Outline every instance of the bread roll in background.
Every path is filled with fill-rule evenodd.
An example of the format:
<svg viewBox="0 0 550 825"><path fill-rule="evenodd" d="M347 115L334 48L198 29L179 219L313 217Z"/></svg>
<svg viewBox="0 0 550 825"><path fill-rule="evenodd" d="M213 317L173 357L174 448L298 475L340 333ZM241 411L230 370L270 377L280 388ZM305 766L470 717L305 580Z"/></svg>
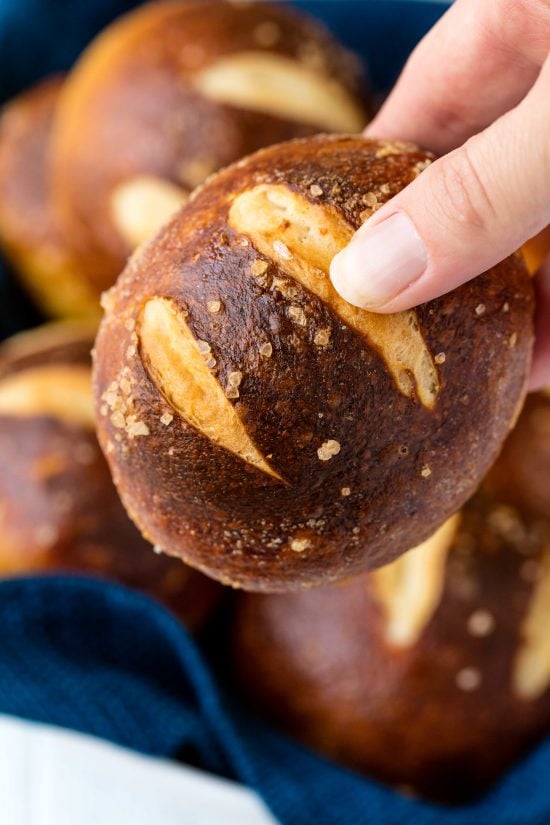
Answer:
<svg viewBox="0 0 550 825"><path fill-rule="evenodd" d="M218 0L170 0L143 5L107 28L86 50L67 80L58 111L52 144L53 188L58 216L79 262L99 288L111 286L136 244L153 233L210 173L261 147L295 137L324 131L359 132L366 122L359 62L316 20L288 6L273 6L266 3L235 4Z"/></svg>
<svg viewBox="0 0 550 825"><path fill-rule="evenodd" d="M472 494L501 446L523 396L532 343L533 288L518 254L452 292L409 312L383 317L352 307L337 296L328 276L329 261L364 220L421 172L432 157L412 145L350 137L319 136L268 148L213 176L150 244L138 251L105 301L106 313L96 344L95 389L99 437L127 510L148 539L221 581L253 590L279 591L326 583L382 565L424 540Z"/></svg>
<svg viewBox="0 0 550 825"><path fill-rule="evenodd" d="M52 209L48 161L49 144L54 113L63 82L62 76L54 76L42 81L4 106L0 113L0 246L39 308L48 316L100 317L99 292L79 271L67 244L58 228Z"/></svg>
<svg viewBox="0 0 550 825"><path fill-rule="evenodd" d="M127 517L118 497L95 436L89 354L93 339L93 327L67 323L47 326L15 337L0 347L0 565L0 576L70 571L103 576L144 591L163 602L191 628L196 628L209 616L218 600L221 588L210 580L179 562L155 554Z"/></svg>
<svg viewBox="0 0 550 825"><path fill-rule="evenodd" d="M550 519L550 389L527 395L524 407L497 460L489 473L486 485L504 501L517 507L535 517Z"/></svg>
<svg viewBox="0 0 550 825"><path fill-rule="evenodd" d="M547 638L550 619L550 523L531 518L481 492L429 540L390 565L341 585L285 595L242 595L237 603L234 631L234 669L240 696L310 747L358 771L441 802L459 802L483 791L550 729L550 649Z"/></svg>

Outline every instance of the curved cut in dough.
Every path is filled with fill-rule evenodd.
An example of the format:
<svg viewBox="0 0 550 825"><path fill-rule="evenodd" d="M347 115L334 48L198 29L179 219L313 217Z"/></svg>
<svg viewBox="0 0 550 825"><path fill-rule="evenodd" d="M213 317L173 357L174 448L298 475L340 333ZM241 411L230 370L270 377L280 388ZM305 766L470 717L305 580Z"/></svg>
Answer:
<svg viewBox="0 0 550 825"><path fill-rule="evenodd" d="M236 196L229 209L229 223L234 230L248 236L258 251L265 257L275 259L282 270L320 298L348 325L368 339L384 359L400 391L407 396L412 396L416 382L416 392L421 403L430 410L435 405L440 389L438 372L430 352L422 336L414 310L390 315L379 315L354 307L339 296L332 284L328 273L332 259L350 240L355 230L331 207L313 204L284 185L261 184ZM279 255L277 241L283 244L284 256Z"/></svg>
<svg viewBox="0 0 550 825"><path fill-rule="evenodd" d="M534 276L550 253L550 226L548 226L538 234L526 242L521 248L527 270L531 276Z"/></svg>
<svg viewBox="0 0 550 825"><path fill-rule="evenodd" d="M84 341L89 341L90 350L97 332L98 323L94 318L78 320L63 320L51 321L34 328L28 329L13 335L2 343L1 351L2 355L0 362L11 363L19 359L26 358L40 354L56 348L73 345L78 346Z"/></svg>
<svg viewBox="0 0 550 825"><path fill-rule="evenodd" d="M366 124L366 114L343 86L323 73L287 56L264 51L249 51L223 56L194 75L191 82L195 89L207 98L242 109L258 111L290 121L312 125L326 131L349 133L359 132Z"/></svg>
<svg viewBox="0 0 550 825"><path fill-rule="evenodd" d="M147 175L142 175L127 179L114 188L110 195L111 217L118 231L131 248L135 248L152 237L187 200L188 194L185 190L159 177Z"/></svg>
<svg viewBox="0 0 550 825"><path fill-rule="evenodd" d="M168 401L184 419L209 439L265 473L277 479L283 480L269 465L254 445L236 411L218 381L209 368L201 351L183 316L172 301L164 298L151 298L142 309L139 327L139 335L143 362L152 380Z"/></svg>
<svg viewBox="0 0 550 825"><path fill-rule="evenodd" d="M513 674L513 686L516 693L522 700L533 701L541 697L550 686L550 546L543 551L541 562L541 576L535 586L532 598L522 625L521 634L522 642L515 660Z"/></svg>
<svg viewBox="0 0 550 825"><path fill-rule="evenodd" d="M93 430L95 423L93 406L90 369L84 366L74 365L45 365L36 367L5 377L0 384L0 416L25 417L33 417L46 416L56 418L68 423L80 425Z"/></svg>
<svg viewBox="0 0 550 825"><path fill-rule="evenodd" d="M370 578L376 596L384 611L385 617L385 640L389 645L397 647L411 647L416 643L438 607L443 593L447 555L455 536L460 520L460 515L456 514L449 519L427 540L392 563L371 573Z"/></svg>

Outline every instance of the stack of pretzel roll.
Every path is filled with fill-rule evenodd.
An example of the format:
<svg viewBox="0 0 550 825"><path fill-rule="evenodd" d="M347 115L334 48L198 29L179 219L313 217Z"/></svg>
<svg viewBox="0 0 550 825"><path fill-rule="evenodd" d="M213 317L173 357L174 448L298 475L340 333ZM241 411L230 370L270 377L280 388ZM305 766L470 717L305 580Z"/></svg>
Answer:
<svg viewBox="0 0 550 825"><path fill-rule="evenodd" d="M242 592L234 594L230 641L234 688L267 719L318 752L356 771L434 800L457 803L481 793L550 729L550 393L526 396L534 336L534 292L530 275L541 256L536 241L458 289L406 312L380 316L351 306L335 292L329 276L330 261L374 212L422 173L435 157L414 144L359 136L370 110L362 66L320 23L288 6L203 0L161 0L139 7L101 32L67 75L47 79L6 105L0 118L0 247L45 315L66 319L16 337L0 348L0 575L69 571L117 579L162 601L193 630L213 616L224 584Z"/></svg>
<svg viewBox="0 0 550 825"><path fill-rule="evenodd" d="M319 22L290 8L265 4L234 4L220 0L165 0L146 4L116 21L95 39L66 78L50 79L6 106L0 121L0 242L46 315L88 315L97 310L100 292L115 281L135 246L155 232L211 172L263 146L320 131L359 132L367 118L360 64Z"/></svg>

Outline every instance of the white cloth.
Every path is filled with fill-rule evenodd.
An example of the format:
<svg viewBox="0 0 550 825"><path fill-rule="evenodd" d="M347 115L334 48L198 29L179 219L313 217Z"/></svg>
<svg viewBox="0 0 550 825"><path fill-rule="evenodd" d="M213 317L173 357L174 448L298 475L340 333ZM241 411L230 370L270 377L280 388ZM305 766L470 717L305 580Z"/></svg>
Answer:
<svg viewBox="0 0 550 825"><path fill-rule="evenodd" d="M122 748L73 732L0 715L0 825L278 825L258 796L246 788L187 767L135 754Z"/></svg>

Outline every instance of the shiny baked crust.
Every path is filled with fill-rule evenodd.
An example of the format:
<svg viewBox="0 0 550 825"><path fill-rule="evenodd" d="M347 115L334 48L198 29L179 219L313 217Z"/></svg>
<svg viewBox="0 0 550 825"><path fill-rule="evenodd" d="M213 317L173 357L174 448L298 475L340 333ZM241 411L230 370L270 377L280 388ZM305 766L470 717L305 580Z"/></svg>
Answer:
<svg viewBox="0 0 550 825"><path fill-rule="evenodd" d="M114 22L85 51L67 81L58 110L52 148L53 184L57 213L82 265L101 289L110 286L123 268L141 233L155 231L198 184L214 171L263 146L320 131L360 131L367 118L361 96L358 63L319 22L291 8L266 4L236 4L214 0L169 0L147 4Z"/></svg>
<svg viewBox="0 0 550 825"><path fill-rule="evenodd" d="M507 439L497 460L490 471L486 483L494 493L507 502L536 517L550 519L550 391L546 390L528 395L517 422Z"/></svg>
<svg viewBox="0 0 550 825"><path fill-rule="evenodd" d="M25 286L42 311L48 316L91 317L100 318L99 293L84 276L73 259L69 243L63 238L53 212L50 196L48 154L53 117L63 82L63 76L54 76L42 81L4 106L0 113L0 247L10 260Z"/></svg>
<svg viewBox="0 0 550 825"><path fill-rule="evenodd" d="M266 149L211 178L152 243L139 250L105 301L106 313L96 344L95 387L99 437L128 512L149 539L220 580L250 589L281 590L324 583L388 562L429 535L470 496L499 449L523 394L532 343L532 289L520 256L514 256L459 289L408 313L379 317L352 307L337 297L326 272L331 258L367 217L428 165L431 156L410 145L348 137L320 136Z"/></svg>
<svg viewBox="0 0 550 825"><path fill-rule="evenodd" d="M482 791L550 729L550 646L547 635L550 618L550 524L530 518L482 493L467 504L434 556L431 548L416 548L388 566L343 585L278 596L243 594L238 602L233 634L234 670L239 696L306 744L348 766L389 783L444 802L458 802ZM396 623L395 606L402 615Z"/></svg>
<svg viewBox="0 0 550 825"><path fill-rule="evenodd" d="M117 495L95 435L90 372L90 350L93 340L91 328L76 324L50 325L15 337L0 347L0 576L60 571L70 571L103 576L144 591L166 604L191 627L196 627L209 616L219 596L219 586L182 563L155 554L128 518Z"/></svg>

